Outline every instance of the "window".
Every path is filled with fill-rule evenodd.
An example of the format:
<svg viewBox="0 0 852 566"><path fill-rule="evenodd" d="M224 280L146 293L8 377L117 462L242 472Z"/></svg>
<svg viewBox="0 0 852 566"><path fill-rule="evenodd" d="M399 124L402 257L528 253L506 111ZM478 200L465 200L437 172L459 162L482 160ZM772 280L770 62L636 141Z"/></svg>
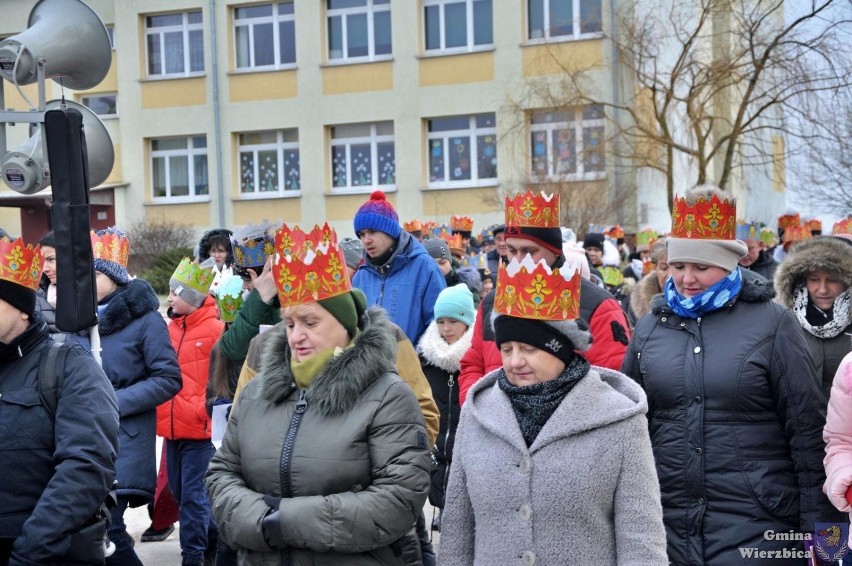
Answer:
<svg viewBox="0 0 852 566"><path fill-rule="evenodd" d="M109 37L110 45L113 50L115 49L114 27L113 25L109 25L105 26Z"/></svg>
<svg viewBox="0 0 852 566"><path fill-rule="evenodd" d="M392 52L390 0L326 0L327 14L329 61L354 59L369 60L389 57Z"/></svg>
<svg viewBox="0 0 852 566"><path fill-rule="evenodd" d="M373 124L356 124L336 126L331 127L331 151L332 187L337 190L371 188L393 188L395 181L395 161L394 130L392 122L380 122Z"/></svg>
<svg viewBox="0 0 852 566"><path fill-rule="evenodd" d="M82 96L80 99L80 103L87 107L100 117L105 118L117 117L117 93L104 93L102 94Z"/></svg>
<svg viewBox="0 0 852 566"><path fill-rule="evenodd" d="M145 20L146 24L146 38L148 75L152 77L182 77L202 74L204 70L204 56L202 18L201 10L188 12L147 16Z"/></svg>
<svg viewBox="0 0 852 566"><path fill-rule="evenodd" d="M489 46L493 43L492 24L492 0L423 0L425 29L425 51L442 51L461 52Z"/></svg>
<svg viewBox="0 0 852 566"><path fill-rule="evenodd" d="M527 0L528 16L528 39L533 41L537 40L564 39L578 38L587 34L596 34L601 32L602 26L601 0Z"/></svg>
<svg viewBox="0 0 852 566"><path fill-rule="evenodd" d="M497 157L495 113L479 115L428 119L429 187L450 187L495 184L497 176Z"/></svg>
<svg viewBox="0 0 852 566"><path fill-rule="evenodd" d="M296 129L285 130L243 133L238 135L240 168L240 193L244 196L272 196L300 192L300 157L298 143L298 133Z"/></svg>
<svg viewBox="0 0 852 566"><path fill-rule="evenodd" d="M292 0L285 2L235 8L234 16L235 22L236 65L238 69L272 68L295 65L296 59L294 5Z"/></svg>
<svg viewBox="0 0 852 566"><path fill-rule="evenodd" d="M596 104L580 108L564 110L542 111L533 112L531 119L531 175L539 181L549 177L565 178L569 180L586 180L603 178L605 173L604 144L604 116L602 108Z"/></svg>
<svg viewBox="0 0 852 566"><path fill-rule="evenodd" d="M206 135L199 136L151 139L151 150L153 194L155 200L164 200L189 201L208 195L208 181Z"/></svg>

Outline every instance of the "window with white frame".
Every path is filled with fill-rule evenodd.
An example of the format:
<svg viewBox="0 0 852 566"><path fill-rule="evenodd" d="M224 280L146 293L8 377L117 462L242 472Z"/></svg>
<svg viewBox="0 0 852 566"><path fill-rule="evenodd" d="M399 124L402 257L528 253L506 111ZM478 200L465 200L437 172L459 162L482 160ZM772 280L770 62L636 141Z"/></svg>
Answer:
<svg viewBox="0 0 852 566"><path fill-rule="evenodd" d="M206 135L150 139L153 189L154 200L167 200L188 201L209 195Z"/></svg>
<svg viewBox="0 0 852 566"><path fill-rule="evenodd" d="M425 34L425 51L430 52L439 52L443 51L456 52L472 51L477 49L491 46L493 42L493 33L492 0L423 0Z"/></svg>
<svg viewBox="0 0 852 566"><path fill-rule="evenodd" d="M395 154L393 122L388 121L369 124L351 124L330 127L332 188L338 190L372 188L392 188L395 184Z"/></svg>
<svg viewBox="0 0 852 566"><path fill-rule="evenodd" d="M242 7L236 7L234 13L236 64L237 69L277 68L295 65L296 59L294 3L290 1Z"/></svg>
<svg viewBox="0 0 852 566"><path fill-rule="evenodd" d="M600 34L602 26L601 0L527 0L528 16L528 39L532 41L556 39L561 40L583 37L588 34Z"/></svg>
<svg viewBox="0 0 852 566"><path fill-rule="evenodd" d="M429 187L449 187L493 184L497 177L497 154L496 121L494 112L481 115L433 118L428 120L427 131L429 174Z"/></svg>
<svg viewBox="0 0 852 566"><path fill-rule="evenodd" d="M244 196L271 196L295 193L300 192L300 158L298 140L298 132L295 128L285 130L242 133L238 135L240 170L240 193Z"/></svg>
<svg viewBox="0 0 852 566"><path fill-rule="evenodd" d="M87 107L97 115L103 119L117 117L117 93L100 93L98 94L85 95L80 97L80 103Z"/></svg>
<svg viewBox="0 0 852 566"><path fill-rule="evenodd" d="M145 16L146 49L148 77L182 77L202 74L204 70L204 58L202 12L198 10L186 12Z"/></svg>
<svg viewBox="0 0 852 566"><path fill-rule="evenodd" d="M326 11L328 38L328 57L329 61L354 60L369 60L389 58L392 54L391 15L390 0L326 0Z"/></svg>
<svg viewBox="0 0 852 566"><path fill-rule="evenodd" d="M531 174L534 179L541 181L551 178L557 178L569 180L590 180L603 178L605 174L604 143L604 115L602 107L598 105L589 105L574 109L544 110L535 111L531 114L530 125L530 152Z"/></svg>

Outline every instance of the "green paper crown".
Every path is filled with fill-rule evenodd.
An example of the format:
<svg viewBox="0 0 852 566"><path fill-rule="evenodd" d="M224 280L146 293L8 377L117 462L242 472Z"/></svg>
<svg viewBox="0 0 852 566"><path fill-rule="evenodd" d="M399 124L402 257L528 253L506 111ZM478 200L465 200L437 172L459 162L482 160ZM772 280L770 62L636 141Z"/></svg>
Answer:
<svg viewBox="0 0 852 566"><path fill-rule="evenodd" d="M208 293L210 287L216 275L212 269L199 267L199 264L195 263L188 258L184 258L175 271L172 278L184 285L200 293Z"/></svg>
<svg viewBox="0 0 852 566"><path fill-rule="evenodd" d="M636 234L636 245L645 245L650 246L652 242L658 239L658 234L653 228L647 227L642 230Z"/></svg>
<svg viewBox="0 0 852 566"><path fill-rule="evenodd" d="M777 242L775 231L768 227L761 227L759 233L759 240L769 247L776 246Z"/></svg>

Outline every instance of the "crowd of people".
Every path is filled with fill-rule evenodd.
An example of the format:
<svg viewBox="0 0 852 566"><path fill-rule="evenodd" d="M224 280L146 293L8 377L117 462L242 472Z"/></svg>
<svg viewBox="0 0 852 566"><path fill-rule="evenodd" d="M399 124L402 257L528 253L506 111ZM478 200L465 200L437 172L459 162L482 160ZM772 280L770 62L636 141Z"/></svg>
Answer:
<svg viewBox="0 0 852 566"><path fill-rule="evenodd" d="M353 213L352 235L342 237L326 225L311 228L269 222L208 231L170 277L165 319L151 284L127 272L130 242L119 228L92 231L98 329L74 333L57 325L56 237L49 232L36 245L0 233L0 465L6 475L0 489L0 564L141 564L123 518L128 508L147 506L152 521L141 542L164 541L178 526L182 565L283 564L622 564L626 565L833 564L846 553L852 478L852 218L836 223L830 236L791 213L778 219L778 230L737 220L736 200L713 186L700 186L675 199L669 233L646 228L628 236L620 226L589 226L581 240L561 223L559 196L528 191L505 198L505 222L474 233L471 218L453 215L447 225L401 219L384 193L377 191ZM423 510L427 499L437 512L427 519ZM157 470L156 436L164 439Z"/></svg>

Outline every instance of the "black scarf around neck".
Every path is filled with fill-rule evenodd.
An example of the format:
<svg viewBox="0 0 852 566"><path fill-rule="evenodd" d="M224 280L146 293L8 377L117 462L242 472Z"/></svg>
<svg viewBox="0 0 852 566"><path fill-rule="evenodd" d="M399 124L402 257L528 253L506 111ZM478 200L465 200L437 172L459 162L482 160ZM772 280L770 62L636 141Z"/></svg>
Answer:
<svg viewBox="0 0 852 566"><path fill-rule="evenodd" d="M508 380L504 371L500 372L498 379L498 386L507 396L511 404L527 447L530 447L546 423L570 391L588 372L590 368L590 363L580 356L575 356L556 379L519 387L512 385Z"/></svg>

